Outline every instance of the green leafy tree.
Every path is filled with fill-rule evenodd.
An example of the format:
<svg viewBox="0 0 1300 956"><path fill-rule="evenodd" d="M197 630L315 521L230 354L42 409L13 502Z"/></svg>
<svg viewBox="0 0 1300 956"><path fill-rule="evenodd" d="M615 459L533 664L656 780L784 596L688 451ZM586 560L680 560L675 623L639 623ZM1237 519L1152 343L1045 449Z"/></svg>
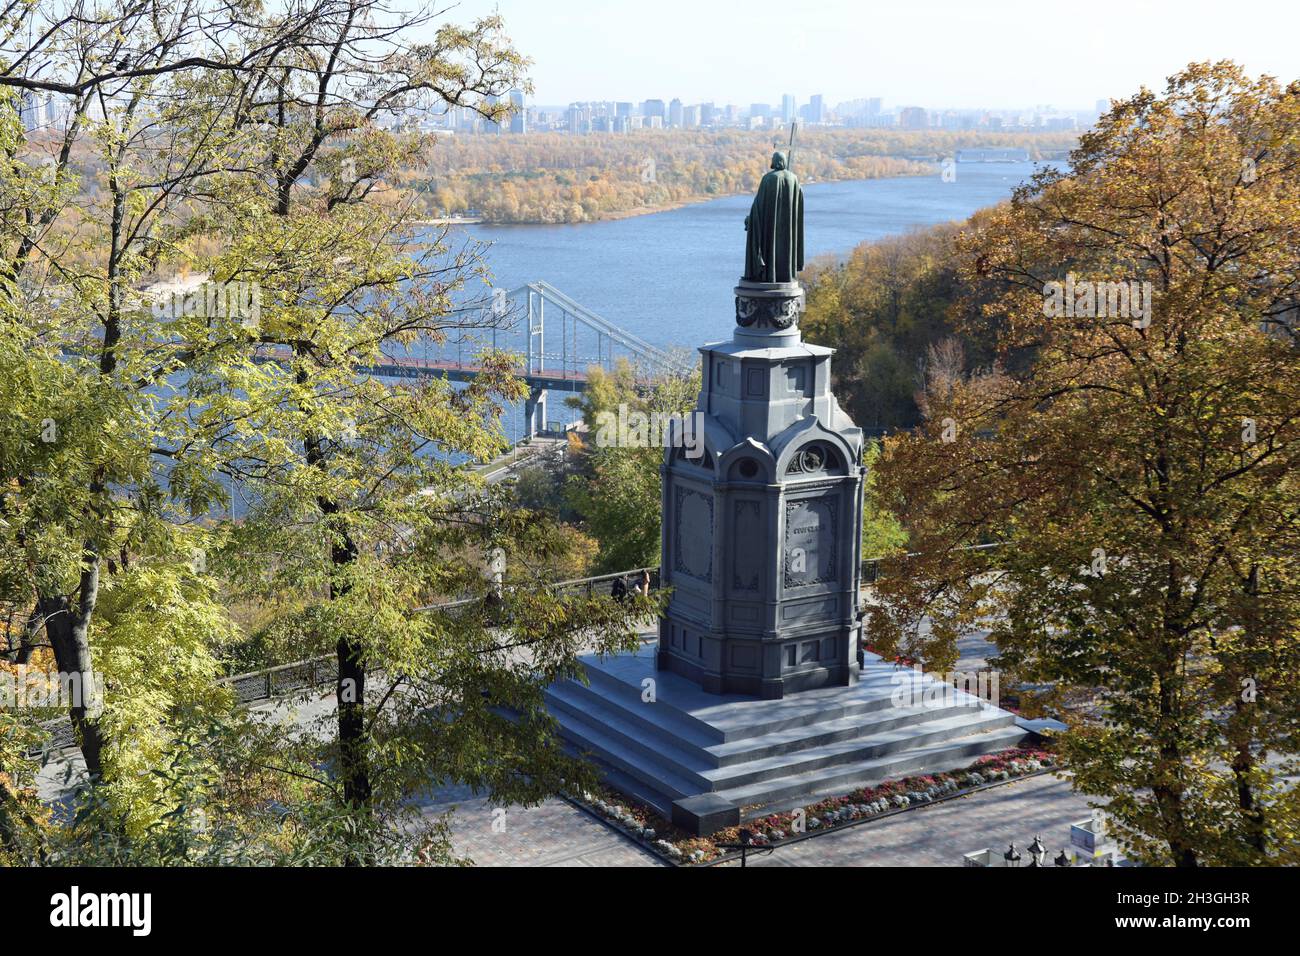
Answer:
<svg viewBox="0 0 1300 956"><path fill-rule="evenodd" d="M368 372L378 361L419 342L471 336L498 319L460 304L488 278L476 248L455 248L445 232L423 230L407 197L392 184L403 167L426 158L432 139L385 128L385 120L428 99L500 113L484 99L520 84L524 62L505 40L497 17L465 27L439 26L434 44L408 45L404 34L362 17L340 17L313 25L318 44L334 52L323 69L314 53L280 61L267 98L247 105L249 164L268 171L262 179L234 173L222 184L225 216L213 225L220 249L200 265L223 282L253 282L260 293L260 316L229 331L224 349L196 358L190 383L205 429L190 456L226 477L248 507L216 561L242 595L256 601L293 591L303 599L272 624L290 644L333 655L337 668L333 711L296 739L278 731L246 736L249 789L267 774L294 778L293 813L321 862L364 863L413 858L447 860L446 826L419 819L414 799L446 782L467 783L503 802L534 801L589 774L562 751L543 703L543 690L555 680L579 674L578 653L629 648L636 619L654 610L649 598L624 605L554 593L535 583L568 542L549 516L511 507L504 489L487 489L453 460L491 458L506 448L500 422L503 407L524 395L510 356L484 354L481 375L462 388L440 379L393 383ZM414 609L451 597L462 598L452 612ZM359 103L351 93L364 80L370 95Z"/></svg>
<svg viewBox="0 0 1300 956"><path fill-rule="evenodd" d="M210 682L216 669L212 653L229 631L201 556L210 544L210 531L194 521L218 498L216 481L169 481L167 460L184 462L187 397L175 386L173 357L206 349L208 336L188 339L150 314L139 288L191 229L193 203L224 159L233 134L226 103L195 105L184 96L185 80L166 72L186 31L186 15L151 19L134 8L141 73L97 89L93 120L80 93L52 155L43 155L26 141L11 109L0 110L5 131L5 190L0 345L7 410L0 498L3 532L5 602L28 609L25 642L52 650L54 667L79 682L68 708L91 782L109 786L123 825L139 829L149 821L134 814L149 802L150 777L138 774L167 744L166 722L176 711L222 705ZM59 48L74 80L128 42L120 33L91 39L71 28ZM93 192L73 204L79 186L69 167L74 153L93 160ZM247 78L242 73L227 88L235 99Z"/></svg>
<svg viewBox="0 0 1300 956"><path fill-rule="evenodd" d="M639 441L634 415L644 416L646 424L666 421L671 414L681 418L692 413L700 383L698 370L688 376L667 376L646 384L628 362L620 362L610 374L596 367L589 370L589 390L571 400L581 411L588 430L587 473L570 479L571 501L587 528L600 544L596 570L601 574L658 565L660 548L662 445Z"/></svg>

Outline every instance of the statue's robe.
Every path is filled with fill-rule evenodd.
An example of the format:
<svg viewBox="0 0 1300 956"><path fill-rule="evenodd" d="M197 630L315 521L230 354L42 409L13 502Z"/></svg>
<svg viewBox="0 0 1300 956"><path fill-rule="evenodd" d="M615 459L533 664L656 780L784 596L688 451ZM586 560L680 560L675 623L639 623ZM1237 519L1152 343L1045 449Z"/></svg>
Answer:
<svg viewBox="0 0 1300 956"><path fill-rule="evenodd" d="M786 168L773 169L764 175L746 221L747 237L744 279L756 282L793 282L804 264L803 239L803 199L797 176Z"/></svg>

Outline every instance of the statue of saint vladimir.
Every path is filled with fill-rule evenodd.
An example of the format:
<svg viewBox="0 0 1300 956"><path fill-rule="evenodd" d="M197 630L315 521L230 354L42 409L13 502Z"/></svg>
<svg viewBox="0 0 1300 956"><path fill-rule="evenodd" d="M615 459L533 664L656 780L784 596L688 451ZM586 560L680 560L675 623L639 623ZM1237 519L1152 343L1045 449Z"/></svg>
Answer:
<svg viewBox="0 0 1300 956"><path fill-rule="evenodd" d="M803 197L797 176L788 168L785 155L778 151L772 157L770 171L764 175L745 221L747 233L745 267L743 279L751 282L792 283L804 264L803 243Z"/></svg>

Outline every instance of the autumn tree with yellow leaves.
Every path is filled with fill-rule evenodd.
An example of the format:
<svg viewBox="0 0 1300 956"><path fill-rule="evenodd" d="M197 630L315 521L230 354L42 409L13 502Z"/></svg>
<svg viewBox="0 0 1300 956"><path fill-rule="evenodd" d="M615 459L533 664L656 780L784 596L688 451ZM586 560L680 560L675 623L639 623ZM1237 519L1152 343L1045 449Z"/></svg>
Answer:
<svg viewBox="0 0 1300 956"><path fill-rule="evenodd" d="M1077 790L1094 799L1131 855L1148 863L1184 866L1296 863L1300 817L1297 792L1285 779L1295 768L1300 700L1300 331L1300 83L1249 77L1233 63L1190 64L1159 94L1144 89L1113 107L1081 141L1067 170L1043 172L959 239L967 326L997 336L999 364L982 375L961 377L927 393L925 426L888 442L877 475L881 499L908 523L913 559L883 579L871 629L877 645L906 651L939 668L956 660L955 636L978 621L993 621L998 663L1021 679L1052 685L1070 726L1060 739Z"/></svg>

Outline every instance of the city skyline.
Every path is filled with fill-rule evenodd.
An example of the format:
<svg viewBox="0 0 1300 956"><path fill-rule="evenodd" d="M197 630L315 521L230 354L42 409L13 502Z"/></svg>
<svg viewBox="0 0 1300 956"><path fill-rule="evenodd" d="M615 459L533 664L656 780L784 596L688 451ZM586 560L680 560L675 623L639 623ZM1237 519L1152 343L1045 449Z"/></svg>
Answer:
<svg viewBox="0 0 1300 956"><path fill-rule="evenodd" d="M1069 111L1091 108L1098 99L1131 96L1141 85L1161 90L1167 77L1193 60L1235 58L1251 73L1270 73L1285 78L1294 73L1293 30L1258 30L1260 18L1300 24L1293 6L1280 0L1253 5L1251 17L1224 16L1222 6L1205 0L1187 0L1172 17L1167 6L1145 0L1098 0L1082 15L1024 0L1009 2L995 15L956 0L939 0L923 8L866 8L849 0L811 0L795 10L775 0L752 0L742 18L724 8L666 0L653 5L579 0L560 9L516 0L464 0L446 14L453 23L500 11L516 47L533 59L531 103L559 106L590 99L598 89L610 99L639 102L648 97L679 97L686 103L778 103L791 91L802 99L820 91L829 105L865 95L880 96L895 106L920 105L930 109L1016 109L1042 102ZM794 39L765 55L790 69L760 71L756 63L779 16L795 18ZM1017 56L989 56L990 49L1019 50Z"/></svg>
<svg viewBox="0 0 1300 956"><path fill-rule="evenodd" d="M487 134L536 132L599 133L625 133L646 129L785 129L794 121L803 126L962 131L1072 131L1090 127L1109 105L1099 98L1090 109L1062 110L1046 104L1014 109L955 109L885 103L882 97L865 96L829 106L821 94L810 94L805 102L793 94L784 94L778 103L751 102L747 105L685 102L680 98L653 97L642 100L585 99L564 105L529 102L523 92L515 88L507 94L513 112L508 124L487 120L469 106L456 107L418 120L425 129ZM489 96L486 101L492 105L508 98Z"/></svg>

